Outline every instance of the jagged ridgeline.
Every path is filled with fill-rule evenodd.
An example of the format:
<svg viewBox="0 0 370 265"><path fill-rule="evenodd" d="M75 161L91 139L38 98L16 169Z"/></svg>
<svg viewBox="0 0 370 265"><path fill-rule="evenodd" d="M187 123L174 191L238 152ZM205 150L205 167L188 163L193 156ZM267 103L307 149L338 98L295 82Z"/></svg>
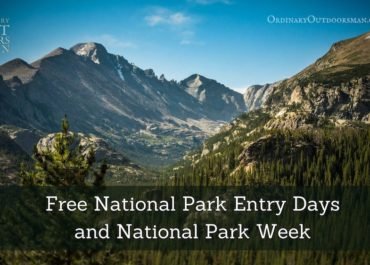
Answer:
<svg viewBox="0 0 370 265"><path fill-rule="evenodd" d="M59 122L65 113L71 122L73 131L94 135L105 140L109 144L138 164L152 167L157 166L168 165L180 159L186 151L193 149L214 132L218 127L246 110L243 95L215 81L197 74L192 75L182 81L167 80L163 75L157 76L152 69L143 70L121 56L109 53L102 44L95 43L80 43L69 49L58 48L36 61L30 64L20 59L14 59L0 66L0 124L6 124L25 129L36 129L44 135L59 130Z"/></svg>

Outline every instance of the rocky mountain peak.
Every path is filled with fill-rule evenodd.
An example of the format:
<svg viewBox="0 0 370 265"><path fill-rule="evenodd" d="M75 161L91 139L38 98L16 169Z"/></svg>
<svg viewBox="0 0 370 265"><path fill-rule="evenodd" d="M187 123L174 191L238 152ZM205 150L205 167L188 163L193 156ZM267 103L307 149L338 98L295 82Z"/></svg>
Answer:
<svg viewBox="0 0 370 265"><path fill-rule="evenodd" d="M0 66L0 70L1 69L7 68L7 70L11 71L15 69L20 67L27 68L33 68L32 66L23 60L19 58L16 58Z"/></svg>
<svg viewBox="0 0 370 265"><path fill-rule="evenodd" d="M12 60L0 66L0 74L3 78L3 80L12 80L14 79L19 80L23 83L25 83L29 81L36 72L38 70L34 68L34 67L23 60L18 58L13 60Z"/></svg>
<svg viewBox="0 0 370 265"><path fill-rule="evenodd" d="M80 43L72 47L71 50L77 55L82 56L88 58L92 61L97 64L101 64L102 62L107 57L108 53L105 47L101 44L93 42L89 42L85 43Z"/></svg>
<svg viewBox="0 0 370 265"><path fill-rule="evenodd" d="M214 115L216 113L224 115L224 120L229 120L236 115L246 110L243 98L241 94L212 79L207 78L199 74L194 74L181 81L180 84L186 92L195 98L202 103L203 108L208 111L210 116Z"/></svg>
<svg viewBox="0 0 370 265"><path fill-rule="evenodd" d="M200 87L202 84L202 80L206 79L205 77L198 74L193 74L184 80L184 83L186 83L186 86L190 88L196 89Z"/></svg>

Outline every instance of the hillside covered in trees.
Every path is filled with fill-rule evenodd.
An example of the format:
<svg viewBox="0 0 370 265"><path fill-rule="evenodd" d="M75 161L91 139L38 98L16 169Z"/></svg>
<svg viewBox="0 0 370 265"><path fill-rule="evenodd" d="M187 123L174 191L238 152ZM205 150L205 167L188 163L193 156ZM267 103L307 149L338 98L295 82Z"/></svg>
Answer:
<svg viewBox="0 0 370 265"><path fill-rule="evenodd" d="M218 134L206 141L201 149L188 155L183 161L179 163L168 172L175 183L189 185L249 185L254 183L265 184L278 184L304 186L319 185L370 185L369 169L370 141L370 127L365 124L354 122L342 127L336 127L331 120L321 120L321 127L307 129L268 129L269 114L259 110L242 115L232 123L225 131Z"/></svg>

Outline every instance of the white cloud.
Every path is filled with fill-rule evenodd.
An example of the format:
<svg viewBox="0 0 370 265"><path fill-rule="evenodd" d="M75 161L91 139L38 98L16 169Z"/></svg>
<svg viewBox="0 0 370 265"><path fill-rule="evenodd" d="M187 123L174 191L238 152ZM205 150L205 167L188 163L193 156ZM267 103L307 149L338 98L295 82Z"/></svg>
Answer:
<svg viewBox="0 0 370 265"><path fill-rule="evenodd" d="M164 18L162 16L158 15L153 15L145 17L145 19L147 22L149 26L155 26L159 24L164 22Z"/></svg>
<svg viewBox="0 0 370 265"><path fill-rule="evenodd" d="M170 23L176 25L180 25L185 23L189 21L190 19L190 17L186 16L182 13L180 12L178 12L170 15L170 20L169 18Z"/></svg>
<svg viewBox="0 0 370 265"><path fill-rule="evenodd" d="M175 35L179 40L179 45L204 45L204 43L200 41L196 40L195 28L194 25L200 23L199 17L194 16L182 11L176 11L161 7L147 9L148 15L143 18L149 27L159 27L164 30L170 33Z"/></svg>
<svg viewBox="0 0 370 265"><path fill-rule="evenodd" d="M174 26L182 26L188 24L194 20L188 15L182 12L175 12L168 9L162 8L156 8L152 10L152 14L149 15L145 17L145 20L149 26L157 26L161 25Z"/></svg>

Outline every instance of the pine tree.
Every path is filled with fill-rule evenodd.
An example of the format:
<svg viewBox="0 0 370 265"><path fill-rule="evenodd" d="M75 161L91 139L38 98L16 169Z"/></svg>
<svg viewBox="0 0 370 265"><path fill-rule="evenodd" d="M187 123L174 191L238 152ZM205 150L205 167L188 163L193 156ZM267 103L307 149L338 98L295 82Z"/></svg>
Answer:
<svg viewBox="0 0 370 265"><path fill-rule="evenodd" d="M34 155L35 162L33 170L28 171L23 167L21 168L20 175L23 185L47 185L60 186L81 185L85 185L87 180L90 176L94 178L93 185L98 186L103 185L103 180L108 168L105 162L101 164L99 172L92 169L95 162L95 155L94 151L91 147L87 153L83 154L81 146L78 143L77 135L69 131L69 123L66 115L62 120L61 125L61 132L55 134L55 136L52 142L52 147L46 147L46 150L38 150L35 147Z"/></svg>

